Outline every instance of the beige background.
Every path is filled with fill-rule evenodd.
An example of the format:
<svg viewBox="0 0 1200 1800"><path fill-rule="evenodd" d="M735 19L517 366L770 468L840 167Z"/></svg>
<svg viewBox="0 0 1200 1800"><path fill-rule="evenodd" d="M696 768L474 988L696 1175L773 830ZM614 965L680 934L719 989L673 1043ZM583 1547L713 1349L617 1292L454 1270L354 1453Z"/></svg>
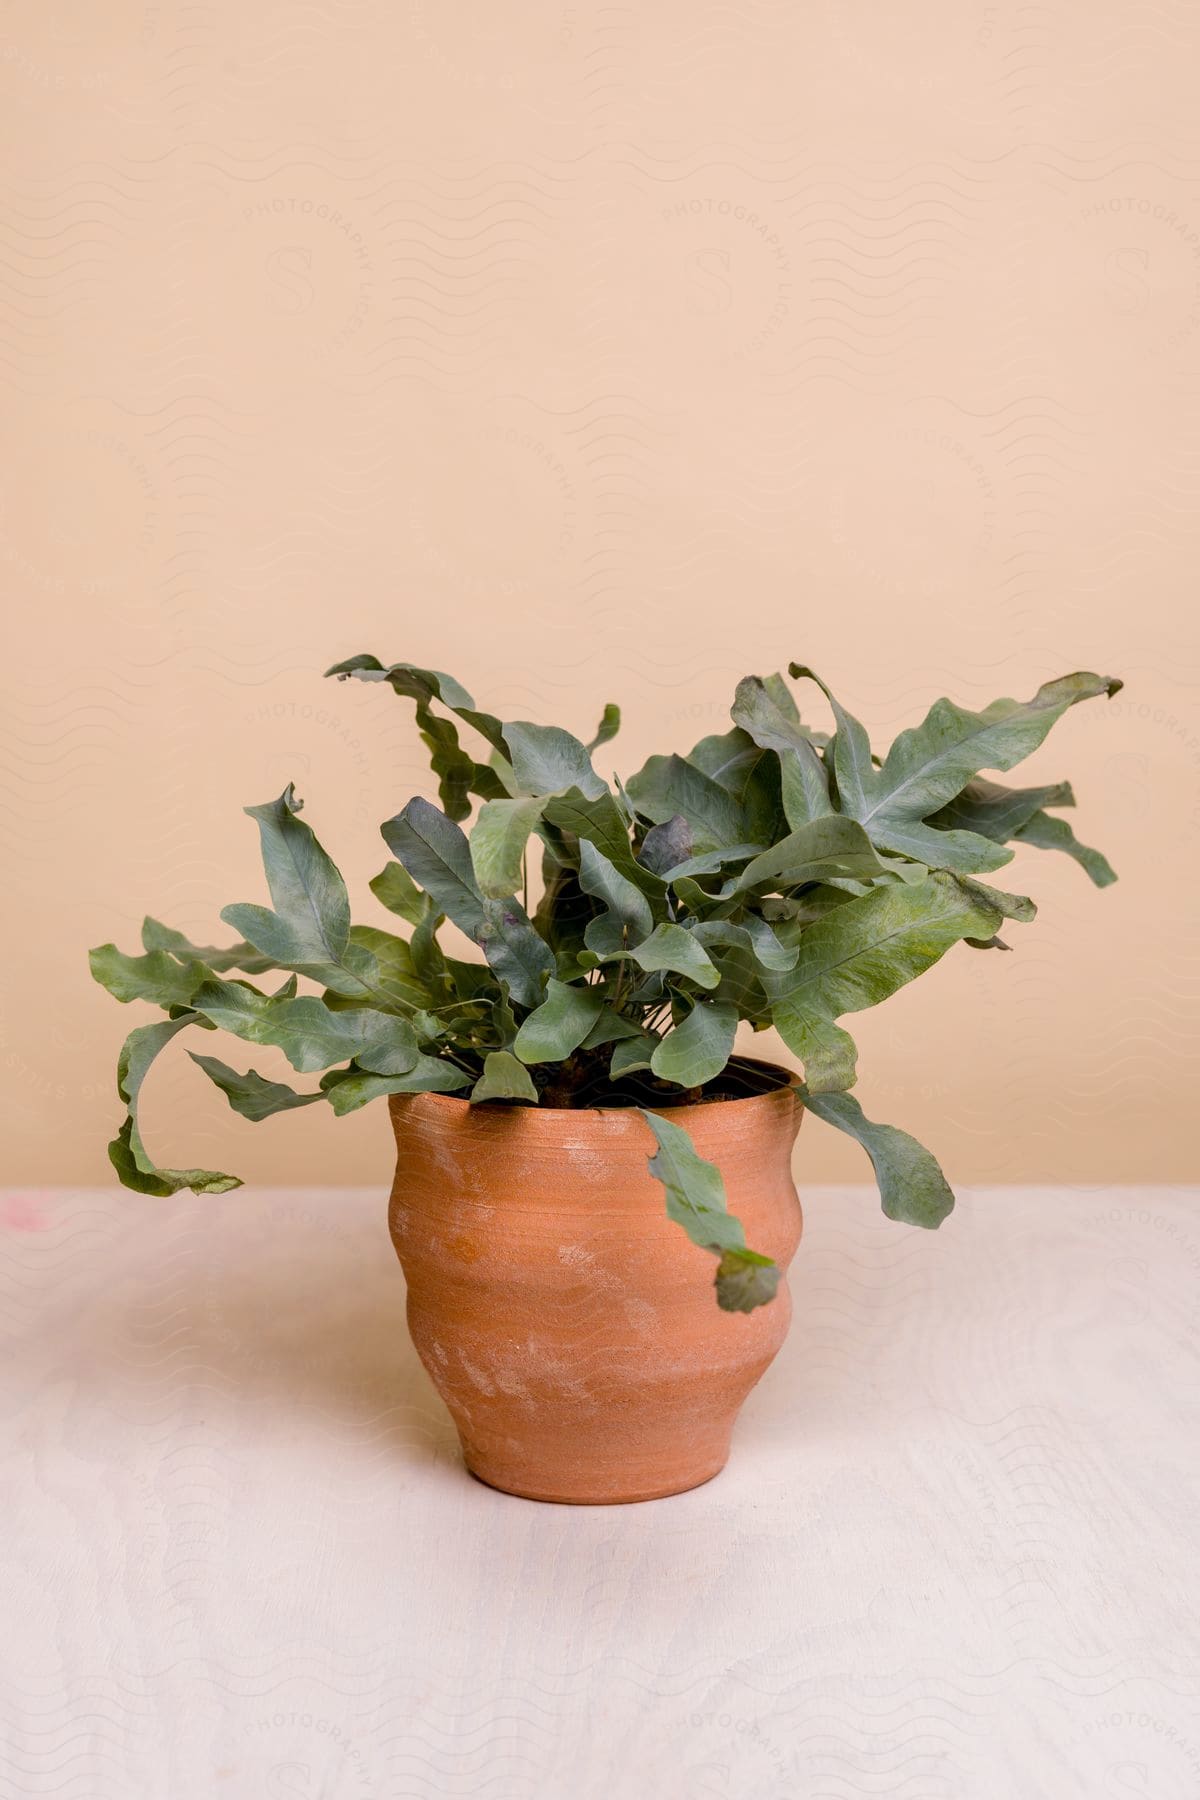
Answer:
<svg viewBox="0 0 1200 1800"><path fill-rule="evenodd" d="M455 671L491 710L589 729L606 698L627 709L609 767L720 729L738 675L810 661L885 740L942 691L975 706L1079 666L1124 675L1126 693L1068 716L1029 773L1076 781L1079 835L1107 850L1124 879L1102 895L1068 862L1028 851L1008 871L1043 907L1008 958L961 952L857 1026L867 1110L917 1131L959 1180L1175 1180L1191 1174L1197 1046L1192 894L1200 845L1200 720L1193 570L1200 482L1200 12L1186 5L784 4L494 7L329 0L183 6L10 3L1 18L0 369L7 397L0 537L11 624L3 718L3 1127L10 1181L106 1180L116 1048L135 1019L87 981L85 947L110 937L132 949L145 909L208 941L223 902L261 896L255 832L238 811L296 779L312 821L358 891L384 858L375 825L427 782L408 704L319 680L329 660L363 648ZM386 1116L239 1121L181 1054L154 1075L145 1120L155 1154L277 1181L384 1180ZM861 1179L854 1149L810 1126L802 1165L813 1178Z"/></svg>

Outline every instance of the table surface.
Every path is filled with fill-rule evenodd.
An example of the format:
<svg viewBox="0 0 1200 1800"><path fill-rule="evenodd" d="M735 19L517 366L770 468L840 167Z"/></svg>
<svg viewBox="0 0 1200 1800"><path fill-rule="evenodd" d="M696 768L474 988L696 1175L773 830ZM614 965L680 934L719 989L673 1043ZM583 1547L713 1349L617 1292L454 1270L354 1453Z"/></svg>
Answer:
<svg viewBox="0 0 1200 1800"><path fill-rule="evenodd" d="M9 1192L0 1200L6 1589L0 1795L78 1800L389 1800L481 1794L489 1800L726 1800L1041 1800L1194 1800L1200 1789L1200 1454L1200 1189L973 1190L936 1236L883 1221L872 1190L819 1188L805 1195L806 1235L792 1274L797 1313L788 1344L743 1411L729 1469L711 1485L673 1500L622 1508L547 1507L494 1493L464 1474L451 1424L411 1350L381 1192L260 1190L157 1202L108 1191Z"/></svg>

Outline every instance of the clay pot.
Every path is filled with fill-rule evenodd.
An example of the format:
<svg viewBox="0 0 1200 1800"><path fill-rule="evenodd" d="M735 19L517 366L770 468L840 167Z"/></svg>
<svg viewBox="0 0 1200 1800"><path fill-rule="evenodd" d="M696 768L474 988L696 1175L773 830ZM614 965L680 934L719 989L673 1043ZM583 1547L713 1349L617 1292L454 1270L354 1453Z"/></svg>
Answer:
<svg viewBox="0 0 1200 1800"><path fill-rule="evenodd" d="M471 1106L455 1095L420 1094L389 1099L399 1156L390 1209L390 1231L408 1282L408 1323L417 1352L457 1424L468 1469L490 1486L527 1498L570 1503L632 1502L679 1493L715 1477L727 1461L734 1418L784 1341L792 1309L785 1279L772 1301L748 1314L722 1312L713 1292L716 1260L666 1217L663 1188L647 1171L655 1141L638 1111L629 1109L556 1110L499 1104ZM704 1103L678 1111L699 1153L723 1170L730 1210L743 1220L748 1244L787 1266L799 1242L802 1220L789 1162L803 1110L793 1086L745 1097Z"/></svg>

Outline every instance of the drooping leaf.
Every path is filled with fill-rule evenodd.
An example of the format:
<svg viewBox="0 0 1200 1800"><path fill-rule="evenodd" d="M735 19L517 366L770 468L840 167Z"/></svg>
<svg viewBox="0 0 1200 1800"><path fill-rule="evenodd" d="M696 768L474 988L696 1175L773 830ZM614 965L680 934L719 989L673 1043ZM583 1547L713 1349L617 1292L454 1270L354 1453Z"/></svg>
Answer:
<svg viewBox="0 0 1200 1800"><path fill-rule="evenodd" d="M499 772L489 764L480 763L462 747L455 725L432 710L435 699L475 729L503 756L504 750L501 721L477 709L467 689L443 673L401 663L385 667L374 655L362 654L337 664L325 673L344 679L352 676L365 681L387 681L395 693L415 700L417 726L430 754L432 768L439 781L439 795L448 818L459 820L470 812L470 794L475 793L486 799L503 797L506 789Z"/></svg>
<svg viewBox="0 0 1200 1800"><path fill-rule="evenodd" d="M641 1109L659 1147L648 1163L651 1174L664 1186L668 1216L684 1228L692 1242L722 1257L725 1252L745 1253L747 1249L742 1223L728 1212L724 1180L718 1167L699 1156L687 1131L661 1114ZM747 1310L770 1299L775 1290L761 1279L757 1295L748 1284L737 1284L718 1291L718 1303L725 1307L727 1298L738 1300L737 1310ZM764 1271L771 1265L766 1258L759 1266ZM727 1264L726 1278L736 1272ZM720 1266L713 1284L720 1279Z"/></svg>
<svg viewBox="0 0 1200 1800"><path fill-rule="evenodd" d="M639 887L622 874L612 862L588 840L582 839L579 846L580 860L578 879L581 890L602 902L606 911L585 926L584 940L587 947L601 954L610 954L648 937L654 928L654 916L649 902Z"/></svg>
<svg viewBox="0 0 1200 1800"><path fill-rule="evenodd" d="M858 1101L846 1093L818 1095L802 1089L802 1097L808 1110L858 1141L868 1153L876 1173L884 1214L893 1220L931 1229L939 1226L954 1207L954 1195L934 1157L910 1135L897 1128L867 1120Z"/></svg>
<svg viewBox="0 0 1200 1800"><path fill-rule="evenodd" d="M547 983L545 999L523 1022L517 1033L514 1045L515 1055L526 1064L563 1060L582 1043L603 1011L604 1001L598 990L565 984L552 977Z"/></svg>
<svg viewBox="0 0 1200 1800"><path fill-rule="evenodd" d="M188 1006L195 988L206 978L208 971L197 961L182 963L162 950L154 950L140 957L127 956L111 944L106 944L89 951L89 964L93 978L122 1004L142 999L164 1008Z"/></svg>
<svg viewBox="0 0 1200 1800"><path fill-rule="evenodd" d="M748 1313L773 1299L777 1291L781 1272L774 1260L747 1249L725 1249L719 1260L715 1284L719 1306L723 1311Z"/></svg>
<svg viewBox="0 0 1200 1800"><path fill-rule="evenodd" d="M363 653L334 665L326 671L326 675L345 679L352 676L365 681L386 681L398 695L410 697L419 702L439 701L478 731L496 749L504 751L501 722L492 715L477 709L469 692L451 676L405 663L384 664L370 653Z"/></svg>
<svg viewBox="0 0 1200 1800"><path fill-rule="evenodd" d="M390 861L369 883L371 891L386 909L405 919L414 926L420 925L430 907L429 899L414 882L400 862Z"/></svg>
<svg viewBox="0 0 1200 1800"><path fill-rule="evenodd" d="M641 1109L657 1141L657 1151L649 1160L650 1173L665 1186L667 1215L682 1226L695 1244L713 1251L746 1248L742 1223L729 1213L723 1176L717 1166L698 1155L687 1130L657 1112Z"/></svg>
<svg viewBox="0 0 1200 1800"><path fill-rule="evenodd" d="M311 1073L352 1058L376 1074L400 1074L414 1066L419 1052L413 1028L405 1018L369 1009L332 1010L314 995L275 1000L255 993L242 985L215 979L202 984L192 999L193 1008L214 1024L253 1044L278 1046L298 1073Z"/></svg>
<svg viewBox="0 0 1200 1800"><path fill-rule="evenodd" d="M850 1040L824 1028L843 1014L871 1007L926 970L962 937L989 937L1000 924L1001 912L952 875L936 870L921 885L884 885L828 913L801 933L796 968L786 974L764 976L764 986L772 1002L772 1019L785 1042L799 1056L819 1054L823 1073L819 1086L831 1081L831 1068L853 1069Z"/></svg>
<svg viewBox="0 0 1200 1800"><path fill-rule="evenodd" d="M527 722L516 722L503 726L504 738L520 794L547 796L575 788L587 799L596 800L608 792L607 786L594 770L587 749L580 741L561 728L543 726Z"/></svg>
<svg viewBox="0 0 1200 1800"><path fill-rule="evenodd" d="M470 1098L472 1104L494 1101L519 1101L537 1104L538 1092L524 1064L508 1051L495 1051L485 1057L484 1071L472 1090Z"/></svg>
<svg viewBox="0 0 1200 1800"><path fill-rule="evenodd" d="M528 840L542 812L543 802L539 796L488 801L483 805L470 835L470 853L477 883L483 895L492 898L502 898L517 892L523 885L525 852Z"/></svg>
<svg viewBox="0 0 1200 1800"><path fill-rule="evenodd" d="M629 955L645 972L670 971L687 977L706 989L716 988L720 979L718 972L692 932L675 923L659 924L649 937L629 951Z"/></svg>
<svg viewBox="0 0 1200 1800"><path fill-rule="evenodd" d="M236 968L248 975L268 972L278 965L268 958L243 941L224 947L194 945L180 932L146 915L142 927L142 945L147 952L165 951L185 962L201 962L214 973L224 973Z"/></svg>
<svg viewBox="0 0 1200 1800"><path fill-rule="evenodd" d="M1067 822L1043 812L1036 812L1014 836L1013 842L1064 852L1077 862L1097 887L1104 888L1117 880L1117 875L1102 853L1079 842Z"/></svg>
<svg viewBox="0 0 1200 1800"><path fill-rule="evenodd" d="M129 1034L118 1057L117 1092L127 1108L127 1116L117 1136L108 1146L109 1157L123 1185L135 1191L164 1198L187 1188L198 1194L219 1194L243 1185L238 1177L202 1169L169 1169L156 1166L146 1150L138 1120L138 1107L141 1089L147 1073L156 1056L181 1030L196 1022L194 1013L172 1020L166 1020L139 1027Z"/></svg>
<svg viewBox="0 0 1200 1800"><path fill-rule="evenodd" d="M857 1078L857 1047L851 1035L831 1018L814 1007L790 1006L785 1002L779 1004L778 1014L773 1008L772 1020L787 1046L802 1063L806 1087L813 1093L840 1092L854 1085Z"/></svg>
<svg viewBox="0 0 1200 1800"><path fill-rule="evenodd" d="M389 1076L365 1072L352 1068L349 1072L333 1071L323 1079L322 1085L335 1116L343 1116L379 1098L393 1094L429 1092L442 1093L457 1092L473 1085L475 1077L446 1059L422 1054L410 1069L402 1074Z"/></svg>
<svg viewBox="0 0 1200 1800"><path fill-rule="evenodd" d="M684 1088L698 1088L716 1077L724 1068L732 1053L738 1018L737 1009L731 1005L714 1001L698 1000L686 1018L662 1039L652 1056L651 1067L655 1074Z"/></svg>
<svg viewBox="0 0 1200 1800"><path fill-rule="evenodd" d="M188 1051L190 1057L226 1096L233 1110L255 1123L280 1112L297 1109L323 1100L325 1096L322 1092L300 1093L284 1084L268 1080L253 1070L241 1073L218 1059Z"/></svg>
<svg viewBox="0 0 1200 1800"><path fill-rule="evenodd" d="M607 702L596 732L586 747L590 753L613 739L618 733L621 723L621 709L616 703Z"/></svg>

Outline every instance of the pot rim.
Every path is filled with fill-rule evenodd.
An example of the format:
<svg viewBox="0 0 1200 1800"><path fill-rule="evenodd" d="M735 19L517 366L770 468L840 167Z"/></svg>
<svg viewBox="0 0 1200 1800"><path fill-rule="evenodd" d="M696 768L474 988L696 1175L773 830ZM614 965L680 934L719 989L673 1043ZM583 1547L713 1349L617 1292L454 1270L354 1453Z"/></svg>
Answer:
<svg viewBox="0 0 1200 1800"><path fill-rule="evenodd" d="M502 1116L509 1118L516 1116L527 1122L537 1121L540 1129L564 1128L598 1117L609 1119L637 1119L641 1110L659 1111L653 1104L643 1109L635 1106L542 1107L496 1101L471 1104L463 1092L445 1093L425 1091L416 1093L388 1095L389 1110L416 1101L435 1103L439 1108L467 1109L480 1118ZM785 1078L776 1085L757 1093L661 1107L663 1116L682 1115L682 1120L716 1114L732 1119L734 1115L744 1116L744 1109L767 1102L775 1103L782 1094L802 1107L800 1077L795 1071L763 1058L739 1056L737 1061Z"/></svg>

